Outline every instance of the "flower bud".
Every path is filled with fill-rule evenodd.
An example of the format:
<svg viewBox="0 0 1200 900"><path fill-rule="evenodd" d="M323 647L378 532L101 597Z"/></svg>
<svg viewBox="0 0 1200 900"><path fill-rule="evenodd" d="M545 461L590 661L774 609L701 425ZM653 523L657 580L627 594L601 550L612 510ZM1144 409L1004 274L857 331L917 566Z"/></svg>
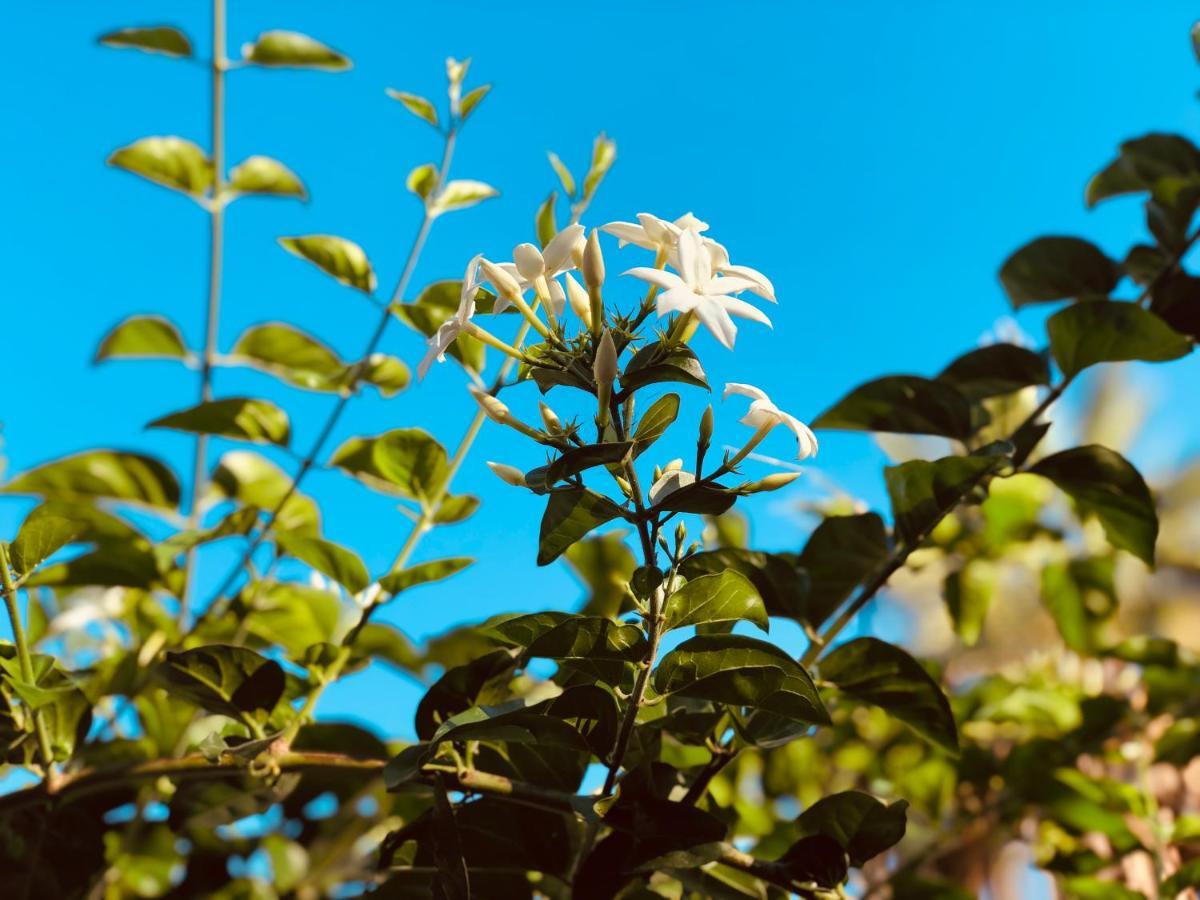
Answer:
<svg viewBox="0 0 1200 900"><path fill-rule="evenodd" d="M632 486L628 480L621 476L618 475L613 477L626 496L632 496L633 492Z"/></svg>
<svg viewBox="0 0 1200 900"><path fill-rule="evenodd" d="M683 460L679 457L668 462L662 467L664 472L677 471L681 470L683 466Z"/></svg>
<svg viewBox="0 0 1200 900"><path fill-rule="evenodd" d="M702 416L699 427L698 444L706 448L710 445L713 432L714 424L713 410L710 404L705 410Z"/></svg>
<svg viewBox="0 0 1200 900"><path fill-rule="evenodd" d="M541 252L533 243L522 243L514 248L513 254L514 262L519 273L527 282L532 282L543 275L545 271L545 262Z"/></svg>
<svg viewBox="0 0 1200 900"><path fill-rule="evenodd" d="M511 301L522 299L520 285L507 271L489 260L484 259L479 263L485 280L490 282L500 295Z"/></svg>
<svg viewBox="0 0 1200 900"><path fill-rule="evenodd" d="M561 434L563 431L561 421L555 412L543 401L539 401L539 408L542 420L547 431L552 434Z"/></svg>
<svg viewBox="0 0 1200 900"><path fill-rule="evenodd" d="M475 386L470 386L469 391L488 417L499 424L509 424L514 420L508 407L502 402L487 392Z"/></svg>
<svg viewBox="0 0 1200 900"><path fill-rule="evenodd" d="M683 520L680 520L675 531L675 542L677 548L681 546L686 539L687 535L687 529Z"/></svg>
<svg viewBox="0 0 1200 900"><path fill-rule="evenodd" d="M581 266L584 282L590 291L598 291L603 285L605 278L605 266L599 242L598 232L594 228L588 235Z"/></svg>
<svg viewBox="0 0 1200 900"><path fill-rule="evenodd" d="M746 494L776 490L786 486L800 477L801 473L797 472L774 473L756 481L743 484L737 488L739 493Z"/></svg>
<svg viewBox="0 0 1200 900"><path fill-rule="evenodd" d="M488 461L487 465L495 475L505 482L513 486L526 486L526 482L524 474L520 469L506 464Z"/></svg>
<svg viewBox="0 0 1200 900"><path fill-rule="evenodd" d="M593 376L598 387L606 387L610 389L618 374L617 353L610 331L606 329L601 338L596 350L593 366Z"/></svg>
<svg viewBox="0 0 1200 900"><path fill-rule="evenodd" d="M585 289L567 272L564 276L566 283L566 294L567 300L572 310L589 329L592 323L589 297Z"/></svg>

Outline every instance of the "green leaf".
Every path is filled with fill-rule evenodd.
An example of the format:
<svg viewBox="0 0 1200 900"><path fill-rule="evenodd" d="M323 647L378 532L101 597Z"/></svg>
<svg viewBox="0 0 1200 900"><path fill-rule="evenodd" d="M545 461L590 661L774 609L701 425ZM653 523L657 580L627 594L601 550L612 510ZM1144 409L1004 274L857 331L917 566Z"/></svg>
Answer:
<svg viewBox="0 0 1200 900"><path fill-rule="evenodd" d="M892 507L896 533L909 547L915 547L944 516L962 501L988 476L996 473L1008 463L1007 457L1000 455L947 456L936 461L914 460L884 469L885 480Z"/></svg>
<svg viewBox="0 0 1200 900"><path fill-rule="evenodd" d="M326 391L339 389L344 382L347 367L330 348L304 332L284 323L267 323L249 328L237 340L231 352L235 359L271 373L298 387Z"/></svg>
<svg viewBox="0 0 1200 900"><path fill-rule="evenodd" d="M624 441L610 443L589 445L573 448L564 452L560 457L546 467L544 481L549 486L596 466L620 463L633 447L633 442Z"/></svg>
<svg viewBox="0 0 1200 900"><path fill-rule="evenodd" d="M420 675L423 667L421 657L409 639L394 627L383 623L370 622L360 630L353 644L353 652L358 657L367 657L377 659L405 672Z"/></svg>
<svg viewBox="0 0 1200 900"><path fill-rule="evenodd" d="M696 635L663 657L654 675L654 688L661 694L679 694L731 705L752 707L803 723L828 724L829 718L809 674L780 648L763 641L735 634Z"/></svg>
<svg viewBox="0 0 1200 900"><path fill-rule="evenodd" d="M434 216L471 207L481 202L500 195L497 190L484 182L472 180L452 180L443 186L429 208L430 214Z"/></svg>
<svg viewBox="0 0 1200 900"><path fill-rule="evenodd" d="M969 401L951 385L916 376L898 375L873 380L856 388L840 401L820 415L812 424L816 429L841 429L944 436L964 440L972 434L976 426Z"/></svg>
<svg viewBox="0 0 1200 900"><path fill-rule="evenodd" d="M175 509L180 503L180 487L175 475L162 463L147 455L110 450L93 450L62 458L28 471L16 477L3 488L4 493L23 494L37 494L53 499L106 498L162 509Z"/></svg>
<svg viewBox="0 0 1200 900"><path fill-rule="evenodd" d="M485 629L485 633L525 648L526 656L554 659L595 659L637 662L645 655L646 639L640 628L598 616L584 616L550 611L517 616L497 622Z"/></svg>
<svg viewBox="0 0 1200 900"><path fill-rule="evenodd" d="M978 563L968 562L964 568L952 572L945 578L943 591L946 605L956 632L967 647L978 644L994 592L995 585L989 576L990 570L985 560Z"/></svg>
<svg viewBox="0 0 1200 900"><path fill-rule="evenodd" d="M551 166L559 180L565 193L569 197L573 197L576 191L576 183L568 168L554 152L548 152L547 156Z"/></svg>
<svg viewBox="0 0 1200 900"><path fill-rule="evenodd" d="M248 158L231 171L229 185L230 189L240 194L250 194L274 196L293 196L306 201L307 194L303 184L293 172L277 160L266 156L256 155Z"/></svg>
<svg viewBox="0 0 1200 900"><path fill-rule="evenodd" d="M432 103L424 97L390 88L386 90L387 96L399 102L412 114L422 119L435 128L439 125L438 117L436 109Z"/></svg>
<svg viewBox="0 0 1200 900"><path fill-rule="evenodd" d="M245 647L217 644L177 652L168 651L164 662L158 666L157 673L173 693L209 711L240 719L248 714L263 710L270 712L282 697L285 685L284 671L279 664Z"/></svg>
<svg viewBox="0 0 1200 900"><path fill-rule="evenodd" d="M454 314L459 304L461 291L461 281L453 280L432 283L424 289L414 303L393 304L392 312L407 325L427 337L432 336L442 324ZM475 338L461 333L447 350L447 354L473 372L482 372L485 362L485 346ZM477 305L482 309L482 304L494 295L482 289L477 297Z"/></svg>
<svg viewBox="0 0 1200 900"><path fill-rule="evenodd" d="M361 368L360 377L361 381L373 385L384 398L391 397L408 386L411 381L411 372L407 365L397 358L376 352L370 356Z"/></svg>
<svg viewBox="0 0 1200 900"><path fill-rule="evenodd" d="M515 654L507 650L494 650L463 665L451 667L430 688L418 705L415 716L415 728L418 738L424 741L428 741L446 719L473 706L497 702L501 697L501 690L507 683L517 662Z"/></svg>
<svg viewBox="0 0 1200 900"><path fill-rule="evenodd" d="M538 242L544 249L558 232L555 214L555 209L557 198L557 193L552 191L543 202L535 215L535 230Z"/></svg>
<svg viewBox="0 0 1200 900"><path fill-rule="evenodd" d="M335 594L305 584L289 583L251 583L242 591L242 599L251 606L245 614L245 626L249 632L267 643L280 645L293 660L301 661L309 647L333 640L343 610Z"/></svg>
<svg viewBox="0 0 1200 900"><path fill-rule="evenodd" d="M491 90L491 85L481 85L462 96L460 107L460 115L463 122L467 119L478 105Z"/></svg>
<svg viewBox="0 0 1200 900"><path fill-rule="evenodd" d="M558 558L566 549L592 531L620 514L620 509L609 499L588 489L578 489L552 492L549 496L547 506L541 522L537 565L544 566Z"/></svg>
<svg viewBox="0 0 1200 900"><path fill-rule="evenodd" d="M812 627L820 627L863 582L883 566L890 550L888 538L882 519L874 512L856 515L827 517L814 530L796 562L807 573L809 584L803 599L803 617Z"/></svg>
<svg viewBox="0 0 1200 900"><path fill-rule="evenodd" d="M906 811L908 804L902 799L888 806L868 794L857 791L847 791L823 797L803 812L793 823L794 833L801 838L813 835L821 835L833 839L846 852L851 866L858 867L897 844L904 836L906 828ZM790 851L784 855L783 861L788 862Z"/></svg>
<svg viewBox="0 0 1200 900"><path fill-rule="evenodd" d="M335 451L330 462L373 487L417 501L427 508L443 490L448 470L446 450L431 436L419 428L393 430L373 438L351 438Z"/></svg>
<svg viewBox="0 0 1200 900"><path fill-rule="evenodd" d="M584 181L582 194L585 201L590 201L602 180L610 169L616 158L616 143L602 133L594 140L592 159Z"/></svg>
<svg viewBox="0 0 1200 900"><path fill-rule="evenodd" d="M618 529L599 536L577 542L564 553L564 558L576 575L592 593L580 611L586 614L615 617L631 606L625 588L636 567L635 559L625 542L626 534Z"/></svg>
<svg viewBox="0 0 1200 900"><path fill-rule="evenodd" d="M672 492L655 504L654 509L714 516L718 516L729 510L737 500L738 493L711 482L696 482Z"/></svg>
<svg viewBox="0 0 1200 900"><path fill-rule="evenodd" d="M189 355L180 332L169 320L159 315L130 316L112 329L99 344L94 359L96 363L112 358L169 358L186 359Z"/></svg>
<svg viewBox="0 0 1200 900"><path fill-rule="evenodd" d="M1065 644L1078 653L1094 654L1102 642L1098 627L1117 610L1117 597L1114 582L1115 559L1111 557L1073 559L1065 563L1051 563L1044 566L1041 572L1041 594L1043 603L1053 619Z"/></svg>
<svg viewBox="0 0 1200 900"><path fill-rule="evenodd" d="M456 557L425 562L387 575L379 579L380 587L387 593L395 595L414 587L448 578L465 569L475 561L469 557Z"/></svg>
<svg viewBox="0 0 1200 900"><path fill-rule="evenodd" d="M749 580L763 601L767 614L795 619L801 618L801 606L807 587L807 579L797 567L795 554L773 554L730 547L690 555L679 567L679 574L690 580L731 570L736 571Z"/></svg>
<svg viewBox="0 0 1200 900"><path fill-rule="evenodd" d="M336 236L319 234L304 236L279 238L278 242L287 251L312 263L336 280L369 295L376 289L376 279L374 271L362 248L356 243Z"/></svg>
<svg viewBox="0 0 1200 900"><path fill-rule="evenodd" d="M117 48L131 48L151 53L158 53L173 57L190 57L192 53L192 46L186 35L178 29L170 26L150 26L125 28L104 34L97 39L100 44Z"/></svg>
<svg viewBox="0 0 1200 900"><path fill-rule="evenodd" d="M1087 187L1086 200L1089 206L1116 195L1141 192L1170 193L1178 190L1179 186L1193 184L1200 178L1200 152L1188 139L1175 135L1155 133L1122 143L1117 159L1091 179Z"/></svg>
<svg viewBox="0 0 1200 900"><path fill-rule="evenodd" d="M283 503L274 528L306 534L315 534L319 531L320 517L319 509L310 497L292 490L292 479L273 463L256 453L248 451L233 451L223 455L210 478L214 494L234 500L244 506L271 511Z"/></svg>
<svg viewBox="0 0 1200 900"><path fill-rule="evenodd" d="M1159 896L1165 898L1173 898L1189 889L1200 888L1200 859L1193 858L1184 864L1172 875L1163 881L1159 891Z"/></svg>
<svg viewBox="0 0 1200 900"><path fill-rule="evenodd" d="M355 553L333 542L319 538L285 533L276 535L276 542L283 551L307 564L318 572L332 579L345 588L351 595L361 593L372 581L363 562Z"/></svg>
<svg viewBox="0 0 1200 900"><path fill-rule="evenodd" d="M1072 498L1081 517L1097 516L1109 541L1115 547L1127 550L1153 567L1158 523L1153 497L1139 472L1117 452L1098 445L1088 445L1056 453L1041 460L1029 470L1049 479Z"/></svg>
<svg viewBox="0 0 1200 900"><path fill-rule="evenodd" d="M522 698L496 706L476 706L455 715L443 722L430 740L432 742L479 740L512 743L541 744L586 752L588 747L578 730L560 718L531 711Z"/></svg>
<svg viewBox="0 0 1200 900"><path fill-rule="evenodd" d="M37 507L26 517L10 547L11 563L18 579L31 572L61 548L78 540L86 527L84 523L45 512L43 507Z"/></svg>
<svg viewBox="0 0 1200 900"><path fill-rule="evenodd" d="M43 567L27 578L26 586L78 587L87 586L140 588L144 590L165 587L158 566L156 556L144 541L125 544L108 544L93 552L80 555L66 562Z"/></svg>
<svg viewBox="0 0 1200 900"><path fill-rule="evenodd" d="M1192 344L1187 338L1175 331L1154 313L1131 302L1099 301L1078 304L1064 308L1049 319L1046 325L1052 353L1064 375L1070 377L1096 363L1135 360L1156 362L1177 359L1191 352Z"/></svg>
<svg viewBox="0 0 1200 900"><path fill-rule="evenodd" d="M643 414L636 427L633 437L635 446L634 455L639 455L662 436L675 421L679 412L680 398L678 394L668 393L656 400Z"/></svg>
<svg viewBox="0 0 1200 900"><path fill-rule="evenodd" d="M203 196L213 183L212 164L202 149L193 142L173 136L143 138L114 152L108 159L108 164L139 175L158 184L197 197Z"/></svg>
<svg viewBox="0 0 1200 900"><path fill-rule="evenodd" d="M1122 275L1122 267L1089 241L1071 237L1041 237L1021 247L1006 260L1000 271L1000 280L1015 309L1028 304L1072 298L1106 297L1118 284Z"/></svg>
<svg viewBox="0 0 1200 900"><path fill-rule="evenodd" d="M290 423L285 412L270 401L250 398L224 398L203 403L185 410L162 417L149 423L147 428L166 428L190 433L219 435L227 438L286 446L290 438Z"/></svg>
<svg viewBox="0 0 1200 900"><path fill-rule="evenodd" d="M351 63L348 58L322 43L304 34L282 30L276 30L262 33L255 43L243 45L242 52L244 60L248 63L268 67L286 67L309 68L337 71L351 69Z"/></svg>
<svg viewBox="0 0 1200 900"><path fill-rule="evenodd" d="M688 582L669 596L664 606L665 626L667 630L689 626L719 622L750 621L764 631L769 629L767 611L762 598L748 578L731 569L718 574L704 575Z"/></svg>
<svg viewBox="0 0 1200 900"><path fill-rule="evenodd" d="M1049 365L1043 356L1025 348L1010 344L1001 343L979 348L957 358L937 376L938 380L950 384L969 400L979 400L994 396L1009 394L1031 385L1048 385L1050 381Z"/></svg>
<svg viewBox="0 0 1200 900"><path fill-rule="evenodd" d="M948 702L942 690L915 659L900 648L875 638L866 637L853 640L835 648L820 663L820 678L833 682L841 692L863 702L878 706L913 729L917 733L934 744L954 754L958 752L957 728Z"/></svg>
<svg viewBox="0 0 1200 900"><path fill-rule="evenodd" d="M474 514L480 504L479 498L473 495L463 494L465 495L446 495L438 505L432 521L435 525L460 523Z"/></svg>
<svg viewBox="0 0 1200 900"><path fill-rule="evenodd" d="M631 392L650 384L669 382L678 382L709 389L705 374L695 353L687 346L659 342L646 345L638 350L629 361L620 377L620 382L623 392Z"/></svg>

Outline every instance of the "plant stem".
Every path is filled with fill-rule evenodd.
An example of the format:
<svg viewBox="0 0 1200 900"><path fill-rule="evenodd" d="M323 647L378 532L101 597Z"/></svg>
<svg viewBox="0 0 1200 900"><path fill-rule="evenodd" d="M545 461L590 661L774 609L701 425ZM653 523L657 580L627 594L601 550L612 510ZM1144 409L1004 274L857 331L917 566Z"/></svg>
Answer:
<svg viewBox="0 0 1200 900"><path fill-rule="evenodd" d="M212 200L208 207L210 222L208 287L203 348L200 359L200 403L212 401L214 363L218 346L223 256L225 165L224 132L226 27L225 0L212 0L211 112L211 160L213 175ZM201 520L201 502L206 488L208 435L201 433L196 436L188 518L189 528L198 528ZM185 629L188 619L196 550L193 546L186 554L184 584L178 616L181 630Z"/></svg>
<svg viewBox="0 0 1200 900"><path fill-rule="evenodd" d="M17 603L17 593L10 569L10 562L7 544L0 542L0 585L3 589L5 603L17 652L22 679L31 686L37 684L32 662L32 657ZM29 706L29 711L33 722L47 777L52 775L53 753L47 730L38 711Z"/></svg>

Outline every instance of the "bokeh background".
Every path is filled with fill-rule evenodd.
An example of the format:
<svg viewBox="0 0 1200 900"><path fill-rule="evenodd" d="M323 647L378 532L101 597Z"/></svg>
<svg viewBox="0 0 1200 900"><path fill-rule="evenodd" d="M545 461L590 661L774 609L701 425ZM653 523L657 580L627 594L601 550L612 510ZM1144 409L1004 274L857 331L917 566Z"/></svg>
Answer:
<svg viewBox="0 0 1200 900"><path fill-rule="evenodd" d="M737 259L770 275L780 297L772 331L747 323L732 354L703 336L701 353L713 384L734 380L760 384L785 409L809 420L857 383L888 372L931 374L987 335L1036 331L1037 309L1012 319L994 273L1010 250L1039 234L1080 234L1117 254L1141 228L1138 201L1115 201L1092 213L1083 206L1083 185L1124 139L1158 129L1195 135L1200 127L1200 73L1187 38L1196 7L1182 2L957 4L683 3L272 3L232 0L229 12L230 53L271 27L304 31L351 56L355 68L340 74L246 69L229 76L227 148L230 165L257 152L276 157L302 176L312 196L308 204L264 199L239 200L228 214L221 347L254 323L283 319L320 336L347 359L360 354L378 314L370 304L277 248L280 235L329 232L360 242L389 292L419 221L419 204L403 187L408 171L439 153L439 136L383 94L389 86L441 99L446 55L473 58L469 83L495 85L463 134L452 174L496 185L502 197L438 220L413 285L457 276L474 252L502 260L531 235L534 210L556 184L544 153L553 149L581 176L597 131L618 143L618 158L584 224L695 211ZM107 153L142 136L169 133L208 143L208 74L201 65L97 47L95 36L120 26L165 23L182 27L206 57L209 25L204 4L131 0L106 5L75 1L10 10L9 87L0 97L8 139L0 143L6 213L0 220L0 331L4 336L3 458L9 475L60 454L100 446L144 449L190 472L191 438L142 428L147 421L195 402L196 374L168 362L90 363L99 337L127 314L163 312L198 346L205 299L207 219L191 201L103 165ZM534 567L540 500L495 481L484 460L536 466L525 444L489 426L455 485L485 500L475 518L427 537L416 559L470 553L479 563L449 582L405 595L383 611L416 641L496 611L570 606L581 589L564 566ZM751 505L756 543L769 548L797 547L810 526L803 503L840 492L886 510L880 468L886 453L867 436L828 433L794 488ZM1139 468L1163 480L1200 449L1200 419L1194 415L1200 360L1194 356L1168 367L1128 366L1137 399L1120 407L1128 427L1148 425L1127 453ZM462 372L450 363L390 401L366 395L353 401L335 439L419 424L453 448L474 412ZM326 536L356 548L376 574L390 562L409 525L386 501L336 473L316 471L305 486L324 503ZM370 721L380 732L406 736L419 686L390 670L370 669L329 691L321 713ZM296 448L306 451L334 398L286 389L267 376L233 369L217 373L217 393L267 395L289 409ZM206 552L199 594L207 599L234 558L230 547ZM416 365L423 341L396 321L384 348ZM11 534L29 503L2 498L0 533ZM719 445L745 437L732 408L719 420ZM532 415L537 391L530 385L505 394L513 408ZM886 610L866 626L899 635L909 619ZM646 263L637 249L618 253L607 243L610 270ZM793 449L780 433L762 451L783 458ZM693 396L682 420L698 417L704 400ZM1090 389L1086 379L1066 402L1077 405Z"/></svg>

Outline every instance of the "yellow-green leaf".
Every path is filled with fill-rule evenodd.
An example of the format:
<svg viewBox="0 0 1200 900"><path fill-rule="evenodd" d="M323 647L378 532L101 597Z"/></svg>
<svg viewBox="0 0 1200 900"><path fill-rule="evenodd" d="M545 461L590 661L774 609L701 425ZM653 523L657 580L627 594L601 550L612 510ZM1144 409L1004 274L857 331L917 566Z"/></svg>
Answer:
<svg viewBox="0 0 1200 900"><path fill-rule="evenodd" d="M109 164L141 176L160 185L197 197L201 196L211 187L213 180L212 165L204 151L193 142L176 136L156 136L141 139L114 152L108 159Z"/></svg>
<svg viewBox="0 0 1200 900"><path fill-rule="evenodd" d="M342 283L368 294L374 291L376 284L374 271L365 253L358 244L336 235L312 235L280 238L279 243L289 252L312 263L329 275Z"/></svg>
<svg viewBox="0 0 1200 900"><path fill-rule="evenodd" d="M170 26L149 26L124 28L104 34L97 39L100 44L117 48L130 48L152 53L157 53L173 57L190 57L192 53L192 46L186 35L178 29Z"/></svg>
<svg viewBox="0 0 1200 900"><path fill-rule="evenodd" d="M415 167L406 178L406 186L408 190L423 200L427 200L437 184L437 167L430 163Z"/></svg>
<svg viewBox="0 0 1200 900"><path fill-rule="evenodd" d="M462 97L460 114L462 119L465 120L491 90L491 85L483 85L472 90Z"/></svg>
<svg viewBox="0 0 1200 900"><path fill-rule="evenodd" d="M167 358L186 359L189 355L179 331L170 321L163 317L154 315L129 317L113 328L101 342L93 360L99 362L113 358Z"/></svg>
<svg viewBox="0 0 1200 900"><path fill-rule="evenodd" d="M3 493L22 494L35 494L54 499L106 498L158 508L173 509L179 505L180 489L176 476L161 462L146 455L108 450L92 450L50 462L17 476L3 488Z"/></svg>
<svg viewBox="0 0 1200 900"><path fill-rule="evenodd" d="M276 30L263 33L254 43L243 45L243 57L247 63L268 67L284 67L311 68L338 71L351 69L351 62L347 57L324 44L304 34L285 30Z"/></svg>
<svg viewBox="0 0 1200 900"><path fill-rule="evenodd" d="M388 88L386 94L403 105L410 112L436 128L439 123L436 109L430 101L423 97L410 93Z"/></svg>
<svg viewBox="0 0 1200 900"><path fill-rule="evenodd" d="M267 400L248 398L224 398L219 400L211 401L156 419L148 424L147 428L165 428L200 434L210 434L257 443L269 443L286 446L290 438L290 426L286 412Z"/></svg>
<svg viewBox="0 0 1200 900"><path fill-rule="evenodd" d="M231 171L229 187L239 194L253 194L275 196L294 196L303 200L307 199L307 193L300 179L289 169L277 160L266 156L256 155L248 158Z"/></svg>
<svg viewBox="0 0 1200 900"><path fill-rule="evenodd" d="M431 208L431 212L434 216L447 212L468 208L488 199L500 195L498 191L484 182L472 180L454 180L445 185L438 195Z"/></svg>

